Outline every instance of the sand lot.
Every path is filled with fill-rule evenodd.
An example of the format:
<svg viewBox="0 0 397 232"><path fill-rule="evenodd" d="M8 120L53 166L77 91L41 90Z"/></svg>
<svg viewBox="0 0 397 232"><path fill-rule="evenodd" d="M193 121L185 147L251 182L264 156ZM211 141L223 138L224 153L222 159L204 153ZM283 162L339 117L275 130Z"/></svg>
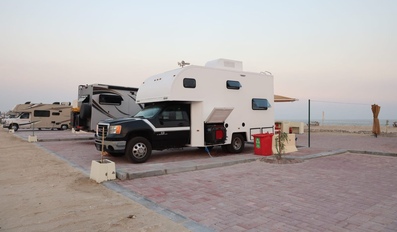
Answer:
<svg viewBox="0 0 397 232"><path fill-rule="evenodd" d="M0 202L1 207L0 216L0 231L143 231L188 231L186 228L154 212L115 192L108 189L104 186L93 181L83 174L57 158L32 144L21 140L10 134L5 130L0 130L0 174L1 195Z"/></svg>

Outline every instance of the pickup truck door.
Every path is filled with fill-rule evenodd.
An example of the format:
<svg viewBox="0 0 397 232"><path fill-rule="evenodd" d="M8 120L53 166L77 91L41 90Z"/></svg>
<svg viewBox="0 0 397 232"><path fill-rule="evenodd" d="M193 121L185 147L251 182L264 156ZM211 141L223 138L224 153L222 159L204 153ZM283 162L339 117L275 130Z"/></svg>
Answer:
<svg viewBox="0 0 397 232"><path fill-rule="evenodd" d="M190 143L190 122L189 117L187 111L188 107L186 107L179 105L171 105L164 108L162 112L158 115L156 124L156 128L154 136L154 146L158 145L158 146L166 148L175 147L181 147L186 145Z"/></svg>

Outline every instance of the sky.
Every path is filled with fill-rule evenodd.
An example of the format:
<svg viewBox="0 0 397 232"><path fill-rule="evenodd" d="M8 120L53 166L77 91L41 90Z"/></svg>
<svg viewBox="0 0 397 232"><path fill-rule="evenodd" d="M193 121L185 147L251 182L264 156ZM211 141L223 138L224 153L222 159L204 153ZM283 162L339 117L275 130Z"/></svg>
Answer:
<svg viewBox="0 0 397 232"><path fill-rule="evenodd" d="M246 0L156 1L119 0L115 1L99 0L0 0L0 111L4 112L25 101L48 103L77 100L78 85L98 83L134 87L139 87L146 78L159 73L178 68L177 63L183 60L195 65L204 65L207 61L223 58L242 61L244 70L254 72L270 71L274 76L274 89L277 94L296 98L300 100L293 103L274 103L276 118L285 119L308 118L308 100L311 100L311 118L321 118L323 114L328 119L372 119L371 104L381 105L380 119L397 120L397 0L315 0L287 1Z"/></svg>

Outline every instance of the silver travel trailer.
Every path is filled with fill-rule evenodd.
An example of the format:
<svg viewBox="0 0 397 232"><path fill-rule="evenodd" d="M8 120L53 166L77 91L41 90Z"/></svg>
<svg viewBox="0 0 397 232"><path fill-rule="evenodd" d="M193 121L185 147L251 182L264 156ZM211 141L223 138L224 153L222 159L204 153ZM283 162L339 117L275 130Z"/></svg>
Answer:
<svg viewBox="0 0 397 232"><path fill-rule="evenodd" d="M78 85L78 96L77 107L73 108L72 119L72 123L73 127L76 131L81 130L91 132L95 131L96 125L101 121L110 118L120 118L133 116L143 108L135 102L138 88L101 84L93 84L89 85Z"/></svg>
<svg viewBox="0 0 397 232"><path fill-rule="evenodd" d="M8 118L4 120L3 128L15 129L13 130L16 131L19 129L55 129L64 130L69 128L71 120L70 117L72 107L70 102L55 102L51 104L33 103L27 102L24 104L17 104L11 112L19 114L13 118Z"/></svg>
<svg viewBox="0 0 397 232"><path fill-rule="evenodd" d="M103 149L112 155L120 155L125 154L130 161L137 163L145 162L150 156L152 151L178 147L197 147L201 148L219 146L226 151L232 153L239 153L243 151L245 142L254 142L254 134L269 132L274 132L274 97L273 76L267 72L256 73L243 71L242 62L233 60L219 59L209 62L204 66L198 66L192 65L173 70L150 77L140 86L137 95L137 103L145 104L145 108L132 118L117 119L101 121L98 125L95 143L98 150Z"/></svg>

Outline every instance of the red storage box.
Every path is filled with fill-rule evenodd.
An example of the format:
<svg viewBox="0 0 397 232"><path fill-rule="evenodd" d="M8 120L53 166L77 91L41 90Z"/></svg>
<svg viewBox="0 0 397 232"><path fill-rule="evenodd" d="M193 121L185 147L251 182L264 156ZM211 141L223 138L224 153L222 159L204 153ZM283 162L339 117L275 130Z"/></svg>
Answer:
<svg viewBox="0 0 397 232"><path fill-rule="evenodd" d="M271 133L267 133L265 134L255 134L253 135L254 139L254 153L257 155L268 156L273 155L272 146L273 134Z"/></svg>

